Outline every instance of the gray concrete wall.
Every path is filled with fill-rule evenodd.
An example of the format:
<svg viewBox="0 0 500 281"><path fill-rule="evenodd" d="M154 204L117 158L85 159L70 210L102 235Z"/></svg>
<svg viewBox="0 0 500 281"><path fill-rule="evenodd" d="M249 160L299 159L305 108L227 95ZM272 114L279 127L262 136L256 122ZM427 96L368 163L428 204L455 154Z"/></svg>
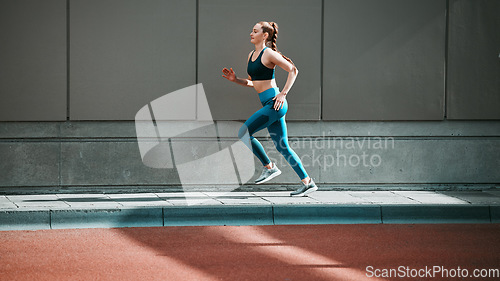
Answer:
<svg viewBox="0 0 500 281"><path fill-rule="evenodd" d="M417 190L474 189L498 187L500 182L500 121L384 122L334 122L330 121L310 122L291 121L289 125L289 140L292 147L303 161L307 171L323 189L390 189L397 190L412 189ZM5 122L0 124L0 192L7 193L32 192L65 192L82 191L89 192L182 190L177 168L154 169L142 164L133 122L43 122L33 123ZM262 142L271 159L277 163L284 173L267 185L254 185L253 180L260 174L261 166L255 157L255 175L250 181L242 185L239 189L268 190L292 189L297 187L299 179L283 157L277 152L266 131L260 131L257 136ZM217 121L218 132L221 143L233 143L239 140L235 136L239 124L222 121ZM214 190L225 188L214 182L206 182L195 186L193 190ZM174 142L207 141L207 135L200 133ZM205 169L218 169L216 163Z"/></svg>
<svg viewBox="0 0 500 281"><path fill-rule="evenodd" d="M412 0L408 1L390 0L373 1L353 0L325 1L325 11L323 86L323 120L442 120L444 116L444 99L446 0Z"/></svg>
<svg viewBox="0 0 500 281"><path fill-rule="evenodd" d="M447 115L448 119L500 119L500 38L499 34L500 26L500 1L492 0L480 1L452 0L450 3L448 63L448 70Z"/></svg>
<svg viewBox="0 0 500 281"><path fill-rule="evenodd" d="M199 16L198 81L203 83L214 119L219 120L246 120L260 105L257 94L253 89L241 87L221 77L221 70L225 67L233 69L239 77L246 78L247 57L254 47L250 42L250 33L255 23L264 20L277 22L279 26L277 45L279 50L292 59L299 69L299 76L287 98L292 109L287 114L287 120L320 120L321 80L321 30L322 2L318 0L311 1L293 0L266 1L262 0L248 2L244 0L200 0ZM280 88L284 87L288 73L277 67L276 72L276 81Z"/></svg>
<svg viewBox="0 0 500 281"><path fill-rule="evenodd" d="M196 54L196 0L172 0L168 1L156 0L139 1L129 0L95 1L70 1L70 81L70 100L69 111L71 120L132 120L139 109L148 102L175 90L195 84Z"/></svg>
<svg viewBox="0 0 500 281"><path fill-rule="evenodd" d="M0 4L0 192L136 191L178 189L180 181L176 169L155 169L145 166L141 161L133 119L139 109L167 93L198 83L203 83L212 114L224 142L235 142L238 126L224 122L245 119L260 107L257 94L251 89L231 84L221 77L222 67L232 67L240 77L246 77L246 58L252 48L248 36L254 23L261 20L275 20L280 26L277 48L294 60L301 72L289 96L288 128L291 144L303 161L308 171L323 188L408 189L486 188L499 185L500 94L498 47L498 1L452 0L376 0L255 1L203 0L90 1L78 0L18 1L4 0ZM298 178L275 149L264 131L259 135L269 154L283 169L284 175L266 187L247 184L240 188L258 189L295 188ZM392 142L389 148L367 147L369 142L375 143L383 139ZM278 68L276 76L279 87L284 85L286 73ZM207 182L203 188L218 189L217 185ZM194 135L192 140L204 142L203 136ZM260 170L260 163L255 159L256 175ZM373 163L358 162L373 159Z"/></svg>
<svg viewBox="0 0 500 281"><path fill-rule="evenodd" d="M66 120L67 110L67 63L66 0L49 0L45 1L29 0L18 1L14 0L5 0L0 2L0 121L16 121L35 120L39 121Z"/></svg>
<svg viewBox="0 0 500 281"><path fill-rule="evenodd" d="M498 1L452 0L376 0L253 1L207 0L124 0L86 1L82 0L18 1L0 1L2 43L0 47L0 121L93 120L133 120L136 111L150 101L172 91L198 83L204 83L214 120L244 120L260 106L255 91L226 82L221 76L222 67L233 67L239 76L246 77L246 57L253 47L249 41L249 33L254 23L263 20L274 20L280 24L278 47L283 53L292 58L300 70L300 74L288 98L290 106L287 120L392 120L499 119L500 93L499 41L497 31L500 24L496 11L499 7ZM277 69L277 82L282 88L286 79L286 72Z"/></svg>

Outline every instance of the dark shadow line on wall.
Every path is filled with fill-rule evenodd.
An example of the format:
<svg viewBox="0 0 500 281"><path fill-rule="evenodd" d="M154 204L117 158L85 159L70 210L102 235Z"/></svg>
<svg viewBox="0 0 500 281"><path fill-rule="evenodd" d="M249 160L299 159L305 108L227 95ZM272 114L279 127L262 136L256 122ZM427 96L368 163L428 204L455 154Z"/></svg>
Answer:
<svg viewBox="0 0 500 281"><path fill-rule="evenodd" d="M195 5L196 5L195 9L196 9L195 19L196 17L195 26L195 34L196 32L195 41L195 82L196 86L198 83L198 73L199 53L199 0L196 0ZM196 87L196 95L195 104L195 108L198 108L198 97L199 95L198 90L198 86L197 85ZM195 117L197 121L198 119L198 110L195 110Z"/></svg>
<svg viewBox="0 0 500 281"><path fill-rule="evenodd" d="M66 107L67 105L66 120L69 121L70 119L70 0L66 0L66 18L67 24L66 28L67 28L66 32L67 38L66 45L67 43L66 50L67 52L66 57L67 62L66 68L67 66L66 72L67 78L66 76L67 84L67 90L66 88L67 93L66 94L67 100Z"/></svg>
<svg viewBox="0 0 500 281"><path fill-rule="evenodd" d="M323 121L323 99L324 87L323 83L324 69L324 16L325 4L325 0L322 0L321 5L321 41L320 68L320 100L319 115L319 119Z"/></svg>
<svg viewBox="0 0 500 281"><path fill-rule="evenodd" d="M444 71L444 106L443 104L444 110L444 118L446 121L447 117L447 105L448 99L447 101L448 95L448 63L449 31L449 17L450 1L446 0L445 15L445 55L444 62L445 60Z"/></svg>
<svg viewBox="0 0 500 281"><path fill-rule="evenodd" d="M199 43L198 45L199 39L199 0L196 0L196 28L195 26L196 31L195 54L195 84L198 84L198 61L199 53L198 55L199 49Z"/></svg>

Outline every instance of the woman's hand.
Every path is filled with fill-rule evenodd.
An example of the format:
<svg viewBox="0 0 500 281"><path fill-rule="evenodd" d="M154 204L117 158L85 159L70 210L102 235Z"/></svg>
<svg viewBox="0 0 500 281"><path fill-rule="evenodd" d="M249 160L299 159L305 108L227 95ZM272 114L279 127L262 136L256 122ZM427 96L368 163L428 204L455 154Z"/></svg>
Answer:
<svg viewBox="0 0 500 281"><path fill-rule="evenodd" d="M284 103L286 99L286 94L283 92L281 92L272 99L275 100L273 108L278 111L282 108L283 108Z"/></svg>
<svg viewBox="0 0 500 281"><path fill-rule="evenodd" d="M236 81L236 77L235 73L232 69L231 67L229 71L227 68L225 68L221 71L225 74L223 75L222 76L230 81L234 82Z"/></svg>

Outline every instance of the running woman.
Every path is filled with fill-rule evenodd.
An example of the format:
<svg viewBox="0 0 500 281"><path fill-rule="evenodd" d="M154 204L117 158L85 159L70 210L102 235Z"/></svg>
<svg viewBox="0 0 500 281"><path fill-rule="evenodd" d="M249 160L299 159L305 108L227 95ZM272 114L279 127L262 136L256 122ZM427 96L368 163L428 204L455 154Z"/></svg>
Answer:
<svg viewBox="0 0 500 281"><path fill-rule="evenodd" d="M301 187L289 195L294 196L303 196L319 189L308 175L304 168L300 159L289 145L285 117L288 107L286 97L296 78L298 70L291 60L277 51L276 43L278 32L278 26L275 22L262 22L255 24L250 35L251 41L255 46L255 50L249 53L247 71L248 79L238 78L232 68L223 68L223 77L242 86L252 87L258 92L259 98L263 107L252 115L239 130L238 137L249 147L264 166L262 173L255 183L260 184L268 181L282 173L275 164L271 162L260 142L252 136L258 131L267 128L272 139L277 149L284 157L297 174L301 180ZM275 66L278 66L288 72L287 80L282 92L278 89L275 79Z"/></svg>

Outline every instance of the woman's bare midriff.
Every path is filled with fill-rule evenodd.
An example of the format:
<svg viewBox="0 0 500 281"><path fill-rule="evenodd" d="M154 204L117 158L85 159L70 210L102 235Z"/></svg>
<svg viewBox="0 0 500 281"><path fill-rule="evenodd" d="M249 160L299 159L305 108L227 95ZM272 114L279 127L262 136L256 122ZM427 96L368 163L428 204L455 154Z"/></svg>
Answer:
<svg viewBox="0 0 500 281"><path fill-rule="evenodd" d="M272 80L265 80L251 81L253 82L253 86L257 93L260 93L271 88L276 87L277 87L275 79L270 79Z"/></svg>

